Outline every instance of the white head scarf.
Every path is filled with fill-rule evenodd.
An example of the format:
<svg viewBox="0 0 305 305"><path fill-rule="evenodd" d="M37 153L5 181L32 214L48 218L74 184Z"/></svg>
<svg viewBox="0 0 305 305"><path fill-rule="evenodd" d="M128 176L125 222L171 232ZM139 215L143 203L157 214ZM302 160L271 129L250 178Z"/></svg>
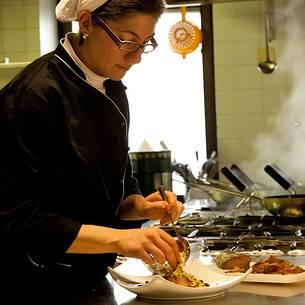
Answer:
<svg viewBox="0 0 305 305"><path fill-rule="evenodd" d="M62 22L69 22L75 20L77 20L78 16L78 12L82 10L87 10L91 12L93 11L108 1L109 0L61 0L57 5L55 10L56 16L57 19Z"/></svg>

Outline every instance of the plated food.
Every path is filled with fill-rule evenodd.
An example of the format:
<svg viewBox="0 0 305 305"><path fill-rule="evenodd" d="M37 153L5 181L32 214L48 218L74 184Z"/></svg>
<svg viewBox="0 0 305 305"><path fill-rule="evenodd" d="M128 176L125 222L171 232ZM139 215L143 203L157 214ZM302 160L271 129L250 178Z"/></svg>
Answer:
<svg viewBox="0 0 305 305"><path fill-rule="evenodd" d="M170 273L169 274L165 274L164 277L165 279L178 285L180 285L188 287L198 288L205 287L209 287L209 284L204 281L201 279L199 279L192 274L188 273L184 270L184 263L182 262L183 263L179 263L177 267Z"/></svg>
<svg viewBox="0 0 305 305"><path fill-rule="evenodd" d="M280 275L295 274L305 272L305 270L300 266L295 265L287 260L272 256L270 256L266 259L264 259L257 262L252 266L252 273L274 274L282 274Z"/></svg>
<svg viewBox="0 0 305 305"><path fill-rule="evenodd" d="M229 270L231 272L246 272L250 267L251 258L248 255L240 254L233 252L220 252L215 258L216 265L220 268L225 270Z"/></svg>
<svg viewBox="0 0 305 305"><path fill-rule="evenodd" d="M252 269L251 273L258 274L282 274L280 275L295 274L305 272L305 270L300 266L296 265L289 261L285 259L280 258L270 255L265 259L261 259L252 265ZM222 252L215 257L215 261L217 266L222 269L226 270L229 272L244 272L250 268L251 259L248 255L231 252Z"/></svg>
<svg viewBox="0 0 305 305"><path fill-rule="evenodd" d="M184 270L185 262L185 253L181 251L180 256L180 260L176 268L174 269L169 266L168 268L164 268L160 269L167 272L161 274L157 268L152 268L152 269L147 266L149 270L153 271L157 272L152 274L159 274L165 279L169 281L178 285L189 287L198 288L207 287L210 285L209 284L190 273L188 273Z"/></svg>
<svg viewBox="0 0 305 305"><path fill-rule="evenodd" d="M159 274L154 275L150 272L140 259L129 258L127 261L114 268L108 267L109 274L117 284L142 298L162 300L185 300L209 298L223 295L226 290L242 282L250 272L250 269L246 273L228 274L220 269L214 264L204 264L202 260L196 259L188 261L184 267L186 274L191 275L200 280L209 284L209 286L194 288L190 286L186 286L169 281Z"/></svg>

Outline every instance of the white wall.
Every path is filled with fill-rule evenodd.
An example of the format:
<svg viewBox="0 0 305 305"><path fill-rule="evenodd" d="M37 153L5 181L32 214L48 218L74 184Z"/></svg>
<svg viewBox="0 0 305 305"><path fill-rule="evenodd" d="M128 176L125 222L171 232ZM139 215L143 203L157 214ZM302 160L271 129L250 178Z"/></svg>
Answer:
<svg viewBox="0 0 305 305"><path fill-rule="evenodd" d="M216 84L217 130L220 168L225 165L229 166L234 163L241 165L245 171L258 179L273 184L263 171L264 166L268 163L276 163L298 180L305 182L305 168L303 168L305 130L302 129L305 110L303 106L305 102L303 97L305 85L304 76L304 59L305 37L304 33L305 5L304 0L277 0L273 2L274 25L275 36L270 45L275 51L278 68L274 73L269 75L261 73L257 68L258 61L257 50L265 47L265 39L263 9L261 1L252 1L217 4L213 6L214 24Z"/></svg>

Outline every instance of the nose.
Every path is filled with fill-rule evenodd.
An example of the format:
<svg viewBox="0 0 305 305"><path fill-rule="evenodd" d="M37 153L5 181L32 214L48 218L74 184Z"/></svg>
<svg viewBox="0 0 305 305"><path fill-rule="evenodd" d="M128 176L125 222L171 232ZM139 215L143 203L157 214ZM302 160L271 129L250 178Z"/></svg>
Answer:
<svg viewBox="0 0 305 305"><path fill-rule="evenodd" d="M141 58L143 53L143 48L140 48L137 50L126 54L129 58L132 63L135 64L139 64L141 62Z"/></svg>

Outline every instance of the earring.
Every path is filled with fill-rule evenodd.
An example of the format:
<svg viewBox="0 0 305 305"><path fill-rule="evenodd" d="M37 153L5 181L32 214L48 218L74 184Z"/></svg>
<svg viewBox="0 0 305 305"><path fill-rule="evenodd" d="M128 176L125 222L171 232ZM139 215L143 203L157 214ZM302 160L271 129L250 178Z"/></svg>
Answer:
<svg viewBox="0 0 305 305"><path fill-rule="evenodd" d="M88 37L88 34L87 33L83 33L82 36L82 37L85 41Z"/></svg>

